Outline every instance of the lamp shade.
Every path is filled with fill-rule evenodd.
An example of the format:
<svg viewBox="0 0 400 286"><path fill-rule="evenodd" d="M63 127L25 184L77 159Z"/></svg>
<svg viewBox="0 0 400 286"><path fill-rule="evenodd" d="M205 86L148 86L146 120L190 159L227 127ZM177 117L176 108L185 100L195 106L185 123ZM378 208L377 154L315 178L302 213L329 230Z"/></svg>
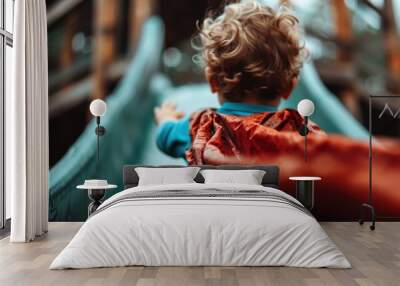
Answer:
<svg viewBox="0 0 400 286"><path fill-rule="evenodd" d="M311 116L314 112L315 108L314 103L310 100L306 99L302 99L298 104L297 109L300 114L300 115L305 116Z"/></svg>
<svg viewBox="0 0 400 286"><path fill-rule="evenodd" d="M106 113L107 107L106 103L103 100L99 99L95 99L97 100L93 100L90 105L90 111L93 116L100 117L104 115Z"/></svg>

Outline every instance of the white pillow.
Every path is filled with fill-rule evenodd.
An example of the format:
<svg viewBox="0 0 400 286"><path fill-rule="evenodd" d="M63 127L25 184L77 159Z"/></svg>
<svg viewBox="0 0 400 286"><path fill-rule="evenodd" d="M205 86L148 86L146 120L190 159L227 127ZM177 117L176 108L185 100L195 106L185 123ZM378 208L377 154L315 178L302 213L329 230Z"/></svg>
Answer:
<svg viewBox="0 0 400 286"><path fill-rule="evenodd" d="M208 170L204 170L200 171L205 180L205 183L227 183L242 184L257 185L261 185L264 176L266 172L261 170L222 170L210 169Z"/></svg>
<svg viewBox="0 0 400 286"><path fill-rule="evenodd" d="M171 168L156 168L137 167L135 170L139 177L138 186L155 185L174 184L195 183L194 179L198 173L200 169L199 167L193 167Z"/></svg>

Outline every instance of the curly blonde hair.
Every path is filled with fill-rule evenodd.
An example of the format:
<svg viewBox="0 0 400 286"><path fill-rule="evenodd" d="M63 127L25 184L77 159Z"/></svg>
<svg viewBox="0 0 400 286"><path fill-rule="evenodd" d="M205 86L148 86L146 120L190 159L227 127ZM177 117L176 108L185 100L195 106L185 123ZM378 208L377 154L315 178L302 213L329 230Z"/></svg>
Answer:
<svg viewBox="0 0 400 286"><path fill-rule="evenodd" d="M298 19L294 16L284 7L278 12L255 1L246 1L225 6L223 13L217 17L208 16L199 28L200 50L203 63L208 67L212 79L216 81L219 88L219 94L228 100L239 102L246 98L252 97L258 100L271 100L290 90L294 78L298 76L304 59L308 54L299 39Z"/></svg>

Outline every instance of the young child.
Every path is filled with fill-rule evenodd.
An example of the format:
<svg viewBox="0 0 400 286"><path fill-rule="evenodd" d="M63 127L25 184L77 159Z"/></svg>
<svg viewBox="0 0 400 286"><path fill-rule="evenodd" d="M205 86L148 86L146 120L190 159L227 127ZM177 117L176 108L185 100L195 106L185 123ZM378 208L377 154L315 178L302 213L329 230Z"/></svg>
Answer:
<svg viewBox="0 0 400 286"><path fill-rule="evenodd" d="M248 117L263 114L270 118L263 124L272 128L294 130L302 124L302 119L294 110L278 112L274 117L281 98L288 98L296 83L306 52L298 37L297 18L287 12L279 13L268 7L261 5L256 0L226 5L223 14L214 19L210 17L205 19L200 31L202 57L205 64L205 73L212 92L217 94L222 107L214 112L219 115L228 115L235 120L258 121L259 117ZM158 147L165 153L171 156L184 158L193 163L191 148L194 142L190 133L195 127L193 126L197 113L185 117L182 113L177 111L172 103L166 103L155 109L156 120L159 125L157 140ZM280 122L280 127L276 126L277 120L285 121L286 118L289 122Z"/></svg>
<svg viewBox="0 0 400 286"><path fill-rule="evenodd" d="M155 109L155 116L159 126L157 138L157 145L162 151L171 156L184 158L192 165L210 164L214 165L229 164L275 164L280 166L281 189L293 194L293 185L289 182L288 177L301 175L323 177L318 185L316 214L322 219L358 219L360 204L366 201L369 184L368 143L336 135L327 135L311 122L308 127L312 130L308 136L308 162L304 161L304 138L298 132L305 121L294 109L277 110L280 101L289 97L296 84L306 52L300 41L297 28L298 20L286 11L277 12L254 1L246 1L226 6L222 15L204 20L200 32L202 57L205 64L205 73L212 92L217 94L222 107L216 110L210 109L201 110L188 116L176 110L174 104L166 103ZM400 142L381 143L374 146L375 201L378 211L384 210L386 215L399 215L400 192L392 190L399 182L397 173L400 169Z"/></svg>

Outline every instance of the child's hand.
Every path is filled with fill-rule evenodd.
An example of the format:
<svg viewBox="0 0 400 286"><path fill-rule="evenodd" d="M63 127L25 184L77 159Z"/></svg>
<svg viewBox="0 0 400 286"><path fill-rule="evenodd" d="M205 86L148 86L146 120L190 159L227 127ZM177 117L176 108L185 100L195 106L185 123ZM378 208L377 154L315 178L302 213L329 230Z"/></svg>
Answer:
<svg viewBox="0 0 400 286"><path fill-rule="evenodd" d="M156 107L154 110L155 115L155 119L158 125L166 121L177 120L183 117L184 113L176 110L176 106L174 103L170 102L164 102L160 107Z"/></svg>

